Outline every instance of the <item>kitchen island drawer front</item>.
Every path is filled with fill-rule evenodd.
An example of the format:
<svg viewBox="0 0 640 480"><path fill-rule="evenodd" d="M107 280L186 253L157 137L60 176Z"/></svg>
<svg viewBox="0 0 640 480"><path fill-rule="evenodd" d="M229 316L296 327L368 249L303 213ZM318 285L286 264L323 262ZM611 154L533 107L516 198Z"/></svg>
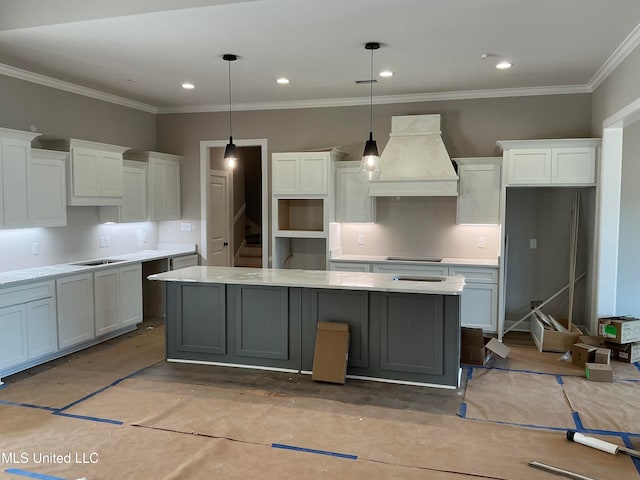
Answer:
<svg viewBox="0 0 640 480"><path fill-rule="evenodd" d="M449 275L460 275L465 277L465 283L484 283L497 284L498 280L498 271L497 267L449 267Z"/></svg>
<svg viewBox="0 0 640 480"><path fill-rule="evenodd" d="M9 287L0 289L0 308L12 305L20 304L45 298L49 298L53 296L55 291L55 283L52 279L51 281L41 282L36 282L24 285L13 287Z"/></svg>
<svg viewBox="0 0 640 480"><path fill-rule="evenodd" d="M429 276L435 275L440 276L447 276L449 269L447 266L437 265L430 265L400 264L387 263L383 264L373 264L373 273L405 274Z"/></svg>
<svg viewBox="0 0 640 480"><path fill-rule="evenodd" d="M204 285L200 284L190 285L180 285L180 290L177 296L178 302L174 307L179 318L176 327L175 345L169 343L168 347L170 356L181 358L181 352L224 355L226 351L225 290L225 285Z"/></svg>
<svg viewBox="0 0 640 480"><path fill-rule="evenodd" d="M380 368L384 370L419 374L438 375L443 375L443 340L444 332L443 303L442 296L427 296L407 294L387 294L381 297L380 322Z"/></svg>

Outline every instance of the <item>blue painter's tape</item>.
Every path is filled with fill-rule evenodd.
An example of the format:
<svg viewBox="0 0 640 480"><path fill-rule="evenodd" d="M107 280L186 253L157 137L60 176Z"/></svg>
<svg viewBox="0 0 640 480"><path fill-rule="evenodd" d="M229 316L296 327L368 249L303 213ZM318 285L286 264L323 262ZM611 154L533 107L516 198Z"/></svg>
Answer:
<svg viewBox="0 0 640 480"><path fill-rule="evenodd" d="M541 372L531 370L519 369L512 369L500 367L481 366L477 366L474 368L481 368L485 369L503 371L532 374L543 375L558 376L555 373ZM574 377L584 378L584 375L570 374L571 375L563 374L563 376Z"/></svg>
<svg viewBox="0 0 640 480"><path fill-rule="evenodd" d="M0 400L0 404L7 405L24 407L37 409L41 409L54 412L58 410L57 409L52 407L41 406L33 404L29 404L16 402L5 400Z"/></svg>
<svg viewBox="0 0 640 480"><path fill-rule="evenodd" d="M9 468L4 471L7 473L22 476L24 477L37 479L42 480L65 480L64 478L33 472L28 471L14 468Z"/></svg>
<svg viewBox="0 0 640 480"><path fill-rule="evenodd" d="M271 448L276 448L297 451L331 456L353 460L357 460L358 456L354 455L347 454L336 452L299 447L282 444L278 444L274 443Z"/></svg>
<svg viewBox="0 0 640 480"><path fill-rule="evenodd" d="M458 415L459 416L462 418L466 418L467 406L466 402L461 402Z"/></svg>
<svg viewBox="0 0 640 480"><path fill-rule="evenodd" d="M468 368L467 366L467 380L471 380L473 377L473 367L469 366Z"/></svg>
<svg viewBox="0 0 640 480"><path fill-rule="evenodd" d="M638 371L640 371L640 364L639 362L635 362L633 365L635 366Z"/></svg>
<svg viewBox="0 0 640 480"><path fill-rule="evenodd" d="M115 420L97 417L88 416L72 414L60 411L56 411L52 413L54 415L84 420L96 422L113 424L116 425L121 425L124 423L121 421Z"/></svg>
<svg viewBox="0 0 640 480"><path fill-rule="evenodd" d="M581 432L585 431L584 430L584 427L578 412L572 412L572 416L577 430Z"/></svg>
<svg viewBox="0 0 640 480"><path fill-rule="evenodd" d="M556 375L556 380L559 385L563 385L564 383L564 382L561 375Z"/></svg>
<svg viewBox="0 0 640 480"><path fill-rule="evenodd" d="M75 406L99 394L112 387L117 385L125 380L130 378L136 375L150 367L155 364L153 364L142 368L126 376L117 379L108 385L88 394L85 396L59 409L58 411L62 412Z"/></svg>

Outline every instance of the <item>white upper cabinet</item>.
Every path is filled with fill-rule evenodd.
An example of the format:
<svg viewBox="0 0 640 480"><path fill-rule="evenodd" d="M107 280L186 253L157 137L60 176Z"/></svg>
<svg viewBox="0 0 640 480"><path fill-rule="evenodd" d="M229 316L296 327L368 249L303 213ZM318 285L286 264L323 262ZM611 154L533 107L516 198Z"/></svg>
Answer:
<svg viewBox="0 0 640 480"><path fill-rule="evenodd" d="M30 226L28 202L28 191L31 154L31 141L40 134L0 128L0 225L8 228Z"/></svg>
<svg viewBox="0 0 640 480"><path fill-rule="evenodd" d="M118 205L122 204L123 188L123 152L129 148L73 139L70 142L70 156L69 167L67 171L68 183L68 204L72 206L85 206Z"/></svg>
<svg viewBox="0 0 640 480"><path fill-rule="evenodd" d="M148 218L152 221L177 220L181 218L180 161L182 157L175 155L157 152L145 151L129 151L126 155L127 159L147 162L147 176L146 187Z"/></svg>
<svg viewBox="0 0 640 480"><path fill-rule="evenodd" d="M100 223L114 222L118 223L125 222L142 222L147 220L146 167L147 169L147 163L124 160L123 173L123 197L121 206L104 206L100 207Z"/></svg>
<svg viewBox="0 0 640 480"><path fill-rule="evenodd" d="M330 160L339 158L338 152L332 151L323 151L321 152L300 152L276 153L272 155L273 176L272 191L273 195L327 195L329 191Z"/></svg>
<svg viewBox="0 0 640 480"><path fill-rule="evenodd" d="M507 186L521 185L532 186L593 186L596 182L596 162L601 142L601 139L562 139L554 140L507 141L497 143L504 148L505 168L505 178Z"/></svg>
<svg viewBox="0 0 640 480"><path fill-rule="evenodd" d="M35 226L66 226L67 222L66 213L66 194L65 167L68 157L68 153L48 150L32 149L28 201L30 223Z"/></svg>
<svg viewBox="0 0 640 480"><path fill-rule="evenodd" d="M480 158L457 158L453 160L458 164L459 186L459 194L457 198L457 224L499 224L500 184L500 171L501 157Z"/></svg>
<svg viewBox="0 0 640 480"><path fill-rule="evenodd" d="M336 192L335 207L336 211L335 220L338 222L358 222L371 223L375 222L375 213L376 201L375 197L369 196L369 183L361 174L359 161L343 161L335 163L336 187Z"/></svg>

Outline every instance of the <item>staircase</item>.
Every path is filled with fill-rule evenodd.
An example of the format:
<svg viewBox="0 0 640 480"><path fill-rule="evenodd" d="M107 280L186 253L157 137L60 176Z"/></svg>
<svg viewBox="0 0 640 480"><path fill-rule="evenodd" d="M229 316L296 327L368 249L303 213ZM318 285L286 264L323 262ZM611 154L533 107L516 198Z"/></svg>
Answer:
<svg viewBox="0 0 640 480"><path fill-rule="evenodd" d="M234 264L235 267L245 267L262 268L262 245L244 245L241 249L238 256L235 261Z"/></svg>

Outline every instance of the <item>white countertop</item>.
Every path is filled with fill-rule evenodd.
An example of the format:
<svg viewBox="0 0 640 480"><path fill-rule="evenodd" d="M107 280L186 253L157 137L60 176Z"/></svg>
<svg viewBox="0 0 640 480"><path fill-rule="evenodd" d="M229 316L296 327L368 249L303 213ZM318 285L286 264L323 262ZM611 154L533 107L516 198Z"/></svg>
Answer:
<svg viewBox="0 0 640 480"><path fill-rule="evenodd" d="M105 258L122 261L112 264L92 266L76 265L77 262L89 261L99 259L79 259L73 262L60 264L42 266L4 272L0 272L0 287L5 287L29 282L35 280L46 280L58 276L68 274L94 270L114 266L119 266L131 263L148 261L165 258L171 258L196 252L194 243L187 245L172 245L154 250L145 250L123 255L108 255L98 258Z"/></svg>
<svg viewBox="0 0 640 480"><path fill-rule="evenodd" d="M359 290L446 295L460 295L464 288L465 282L463 276L444 276L444 281L438 282L394 280L395 274L379 273L324 271L317 270L271 269L232 267L210 267L198 266L151 275L148 279L172 282L186 282L236 284L315 288Z"/></svg>
<svg viewBox="0 0 640 480"><path fill-rule="evenodd" d="M499 267L498 259L481 259L459 258L444 258L439 262L412 261L408 260L389 260L388 256L362 255L339 255L330 259L331 262L351 262L374 263L390 263L397 264L420 265L436 265L451 266L482 266Z"/></svg>

